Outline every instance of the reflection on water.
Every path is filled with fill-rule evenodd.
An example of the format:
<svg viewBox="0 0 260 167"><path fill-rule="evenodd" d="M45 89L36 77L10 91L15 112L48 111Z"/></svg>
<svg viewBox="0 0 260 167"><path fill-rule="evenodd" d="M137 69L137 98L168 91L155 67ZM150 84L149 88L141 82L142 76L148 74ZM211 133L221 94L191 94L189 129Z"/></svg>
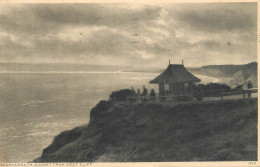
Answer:
<svg viewBox="0 0 260 167"><path fill-rule="evenodd" d="M39 157L43 149L51 143L54 137L62 131L67 130L88 123L89 119L89 110L100 100L107 99L111 91L126 88L131 88L131 86L142 88L143 83L147 85L149 80L157 75L150 73L79 73L68 74L58 73L59 74L52 73L32 74L13 73L11 74L0 74L0 157L0 161L6 160L10 162L27 162Z"/></svg>
<svg viewBox="0 0 260 167"><path fill-rule="evenodd" d="M146 85L147 89L155 88L156 92L158 90L157 85L150 85L149 81L159 74L157 73L120 73L116 72L108 73L77 73L1 73L0 78L0 162L6 161L11 162L28 162L40 156L42 150L50 144L55 136L62 131L70 129L88 123L90 110L99 100L108 99L109 94L113 91L124 88L129 88L133 87L142 89L142 85Z"/></svg>

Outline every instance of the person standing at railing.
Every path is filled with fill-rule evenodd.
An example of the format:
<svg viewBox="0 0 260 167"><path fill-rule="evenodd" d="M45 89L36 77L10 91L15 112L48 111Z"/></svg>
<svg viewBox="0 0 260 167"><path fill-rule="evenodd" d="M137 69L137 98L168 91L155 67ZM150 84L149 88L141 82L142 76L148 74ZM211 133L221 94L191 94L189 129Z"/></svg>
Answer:
<svg viewBox="0 0 260 167"><path fill-rule="evenodd" d="M151 89L150 94L150 98L153 102L155 100L155 96L156 96L154 89Z"/></svg>
<svg viewBox="0 0 260 167"><path fill-rule="evenodd" d="M137 89L137 102L140 103L141 101L141 94L140 89Z"/></svg>
<svg viewBox="0 0 260 167"><path fill-rule="evenodd" d="M143 86L143 91L142 95L145 102L148 100L146 98L148 97L146 97L148 93L147 88L146 90L145 86Z"/></svg>
<svg viewBox="0 0 260 167"><path fill-rule="evenodd" d="M248 89L252 89L253 87L253 85L251 81L248 81L247 86ZM248 90L248 98L251 98L251 90Z"/></svg>

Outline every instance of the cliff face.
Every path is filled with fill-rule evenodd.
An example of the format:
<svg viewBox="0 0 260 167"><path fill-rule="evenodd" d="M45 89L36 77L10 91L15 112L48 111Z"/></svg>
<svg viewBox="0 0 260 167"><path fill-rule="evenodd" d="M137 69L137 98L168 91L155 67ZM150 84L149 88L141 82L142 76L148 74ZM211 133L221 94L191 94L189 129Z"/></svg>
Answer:
<svg viewBox="0 0 260 167"><path fill-rule="evenodd" d="M233 160L231 161L243 160L250 161L257 160L257 99L244 100L211 102L196 104L190 104L174 106L165 104L144 104L132 105L128 104L120 105L116 105L111 102L105 101L101 101L91 112L91 118L88 126L79 127L69 131L63 132L56 137L51 145L44 150L42 156L34 162L68 162L107 161L113 162L128 161L210 161Z"/></svg>
<svg viewBox="0 0 260 167"><path fill-rule="evenodd" d="M221 81L226 83L232 86L235 86L239 84L244 84L248 81L250 80L253 83L254 87L257 87L257 63L255 62L253 62L248 64L242 65L215 65L203 66L200 68L190 68L189 71L195 74L202 75L210 76L214 76L218 78L220 78Z"/></svg>

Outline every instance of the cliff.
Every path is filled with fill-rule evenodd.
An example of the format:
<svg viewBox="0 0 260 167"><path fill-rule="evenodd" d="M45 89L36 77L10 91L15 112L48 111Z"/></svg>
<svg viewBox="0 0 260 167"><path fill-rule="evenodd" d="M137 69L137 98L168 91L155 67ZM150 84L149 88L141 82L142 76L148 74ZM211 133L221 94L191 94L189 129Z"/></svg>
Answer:
<svg viewBox="0 0 260 167"><path fill-rule="evenodd" d="M117 105L108 101L101 101L92 110L90 116L90 121L88 125L63 132L56 137L51 145L44 149L41 157L35 160L35 162L74 162L107 161L111 162L134 161L238 161L243 160L250 161L257 160L257 99L248 99L246 100L237 100L199 103L177 105L165 104L155 104L147 103L134 105L132 104L125 104Z"/></svg>
<svg viewBox="0 0 260 167"><path fill-rule="evenodd" d="M225 83L231 86L236 86L239 84L244 84L248 81L250 80L253 84L255 88L256 87L258 86L257 81L257 63L255 62L253 62L248 64L242 65L215 65L203 66L200 68L189 68L189 71L193 73L194 74L200 75L213 76L220 79L220 81Z"/></svg>

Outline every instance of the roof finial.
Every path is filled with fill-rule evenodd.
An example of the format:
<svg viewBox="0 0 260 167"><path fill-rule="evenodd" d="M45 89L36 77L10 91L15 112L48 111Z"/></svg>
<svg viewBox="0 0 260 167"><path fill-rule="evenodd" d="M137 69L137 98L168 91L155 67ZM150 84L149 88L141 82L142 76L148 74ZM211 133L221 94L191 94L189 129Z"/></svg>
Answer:
<svg viewBox="0 0 260 167"><path fill-rule="evenodd" d="M184 64L184 60L182 60L182 66Z"/></svg>
<svg viewBox="0 0 260 167"><path fill-rule="evenodd" d="M169 60L169 66L170 64L170 58Z"/></svg>

